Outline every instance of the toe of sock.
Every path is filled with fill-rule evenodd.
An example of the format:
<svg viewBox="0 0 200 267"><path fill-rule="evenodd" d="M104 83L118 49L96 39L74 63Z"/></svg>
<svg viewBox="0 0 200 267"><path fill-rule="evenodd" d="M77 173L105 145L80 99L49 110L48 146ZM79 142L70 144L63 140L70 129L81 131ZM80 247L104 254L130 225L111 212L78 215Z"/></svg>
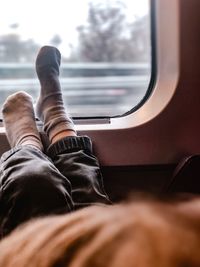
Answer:
<svg viewBox="0 0 200 267"><path fill-rule="evenodd" d="M16 108L17 108L18 104L22 102L24 103L26 102L33 103L33 99L32 96L27 93L23 91L19 91L19 92L13 94L7 97L7 98L4 103L2 107L2 110L1 110L3 114L5 114L11 110L11 109Z"/></svg>
<svg viewBox="0 0 200 267"><path fill-rule="evenodd" d="M37 56L36 61L36 69L37 71L41 69L42 68L53 66L58 69L59 69L61 59L61 55L58 49L52 46L43 46L40 50Z"/></svg>

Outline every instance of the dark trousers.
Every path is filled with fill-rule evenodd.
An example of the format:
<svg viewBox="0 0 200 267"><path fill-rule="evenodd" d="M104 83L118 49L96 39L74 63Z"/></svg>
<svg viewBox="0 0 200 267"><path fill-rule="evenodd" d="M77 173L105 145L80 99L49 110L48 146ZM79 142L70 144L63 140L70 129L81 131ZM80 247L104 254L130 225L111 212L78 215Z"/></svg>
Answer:
<svg viewBox="0 0 200 267"><path fill-rule="evenodd" d="M22 146L16 147L5 153L1 156L0 173L0 228L1 236L4 236L10 232L17 226L23 222L35 217L44 216L54 214L68 213L79 208L94 204L102 203L106 204L110 203L109 199L105 192L102 177L97 160L93 154L91 140L87 137L81 136L79 137L67 137L50 146L45 154L33 147L27 146Z"/></svg>

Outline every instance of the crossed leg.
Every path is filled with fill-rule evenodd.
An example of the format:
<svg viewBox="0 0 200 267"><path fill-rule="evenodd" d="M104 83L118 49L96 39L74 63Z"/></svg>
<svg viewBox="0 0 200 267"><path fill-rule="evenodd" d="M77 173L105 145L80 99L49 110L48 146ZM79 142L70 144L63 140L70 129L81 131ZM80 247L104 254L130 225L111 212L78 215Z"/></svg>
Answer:
<svg viewBox="0 0 200 267"><path fill-rule="evenodd" d="M61 213L66 213L78 208L96 203L110 203L103 187L103 183L98 161L93 155L91 140L85 136L77 136L73 123L66 112L63 103L59 80L60 53L55 47L43 47L38 54L36 61L36 69L41 86L40 96L37 103L37 114L44 124L44 130L49 138L50 142L50 146L47 150L47 156L43 152L43 146L36 126L32 101L31 97L24 92L20 92L9 97L4 104L2 111L7 137L12 149L2 155L0 169L0 230L2 236L6 235L21 223L35 217Z"/></svg>

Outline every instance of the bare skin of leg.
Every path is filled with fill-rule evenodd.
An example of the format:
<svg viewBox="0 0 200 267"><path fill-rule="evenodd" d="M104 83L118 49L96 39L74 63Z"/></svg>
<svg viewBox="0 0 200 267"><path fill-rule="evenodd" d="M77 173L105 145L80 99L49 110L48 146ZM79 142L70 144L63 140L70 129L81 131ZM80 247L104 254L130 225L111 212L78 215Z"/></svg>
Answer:
<svg viewBox="0 0 200 267"><path fill-rule="evenodd" d="M74 131L66 130L64 131L59 133L54 136L51 142L53 144L58 141L66 137L73 136L77 136L77 135Z"/></svg>

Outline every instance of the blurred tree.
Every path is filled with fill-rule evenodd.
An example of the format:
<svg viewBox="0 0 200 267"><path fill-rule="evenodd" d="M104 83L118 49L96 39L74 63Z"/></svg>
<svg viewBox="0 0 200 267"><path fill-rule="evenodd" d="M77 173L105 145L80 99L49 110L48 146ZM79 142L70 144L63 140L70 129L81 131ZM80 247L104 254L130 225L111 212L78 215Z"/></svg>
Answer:
<svg viewBox="0 0 200 267"><path fill-rule="evenodd" d="M50 43L54 46L58 47L62 42L62 40L60 36L61 35L55 34L50 41Z"/></svg>
<svg viewBox="0 0 200 267"><path fill-rule="evenodd" d="M32 39L26 40L21 40L20 36L18 34L12 33L13 34L9 34L0 36L0 62L32 62L35 60L35 56L39 48L39 44L38 46Z"/></svg>
<svg viewBox="0 0 200 267"><path fill-rule="evenodd" d="M143 61L149 58L150 41L147 37L149 30L147 17L131 24L128 23L126 17L126 8L121 1L117 1L115 2L107 0L105 4L94 4L92 1L89 5L87 24L82 25L77 28L79 39L78 47L71 47L71 61L105 62L126 62ZM137 29L137 24L141 26Z"/></svg>
<svg viewBox="0 0 200 267"><path fill-rule="evenodd" d="M150 62L151 58L151 44L150 25L148 16L145 16L141 18L136 20L135 22L131 24L130 29L131 35L131 39L130 43L134 49L132 49L132 56L135 60L140 61L146 62Z"/></svg>

